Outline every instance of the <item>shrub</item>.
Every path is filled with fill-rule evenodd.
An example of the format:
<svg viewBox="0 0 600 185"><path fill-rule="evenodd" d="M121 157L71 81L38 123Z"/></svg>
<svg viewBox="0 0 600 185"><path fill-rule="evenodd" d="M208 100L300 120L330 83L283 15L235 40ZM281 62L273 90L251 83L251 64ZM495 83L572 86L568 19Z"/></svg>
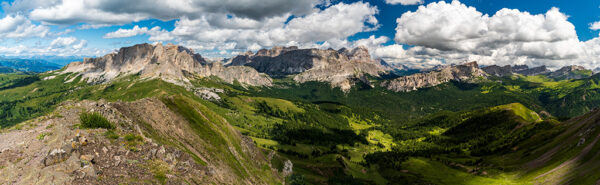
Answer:
<svg viewBox="0 0 600 185"><path fill-rule="evenodd" d="M124 138L126 142L126 144L129 149L130 150L135 152L139 151L137 147L138 145L142 144L143 139L141 136L133 134L134 133L129 133L124 136Z"/></svg>
<svg viewBox="0 0 600 185"><path fill-rule="evenodd" d="M91 112L93 113L88 112L84 112L80 114L80 118L81 126L84 128L97 128L114 129L115 127L113 124L100 114L96 112Z"/></svg>
<svg viewBox="0 0 600 185"><path fill-rule="evenodd" d="M131 142L139 141L143 141L143 138L141 136L130 133L128 135L127 133L124 137L125 140Z"/></svg>
<svg viewBox="0 0 600 185"><path fill-rule="evenodd" d="M112 130L108 130L104 133L104 137L105 136L110 139L118 139L119 137L119 135Z"/></svg>

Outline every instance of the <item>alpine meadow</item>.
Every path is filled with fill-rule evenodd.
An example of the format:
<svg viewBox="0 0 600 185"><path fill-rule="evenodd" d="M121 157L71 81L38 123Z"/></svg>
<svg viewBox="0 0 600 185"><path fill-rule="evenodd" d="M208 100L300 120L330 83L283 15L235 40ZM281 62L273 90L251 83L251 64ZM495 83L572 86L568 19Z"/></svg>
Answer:
<svg viewBox="0 0 600 185"><path fill-rule="evenodd" d="M422 184L457 185L600 184L600 1L574 1L384 0L127 0L4 0L0 12L0 184L206 184L355 185Z"/></svg>

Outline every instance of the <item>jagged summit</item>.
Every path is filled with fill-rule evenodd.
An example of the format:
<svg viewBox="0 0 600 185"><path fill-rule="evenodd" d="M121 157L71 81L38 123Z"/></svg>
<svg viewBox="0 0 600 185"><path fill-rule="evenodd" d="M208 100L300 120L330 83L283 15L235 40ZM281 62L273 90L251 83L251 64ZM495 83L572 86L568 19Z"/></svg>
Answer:
<svg viewBox="0 0 600 185"><path fill-rule="evenodd" d="M503 66L491 65L492 66L487 66L482 68L482 71L483 70L490 75L497 76L509 76L515 74L519 74L523 75L532 76L541 74L545 74L549 72L551 72L544 65L536 67L530 68L526 65L516 65L512 66L508 65Z"/></svg>
<svg viewBox="0 0 600 185"><path fill-rule="evenodd" d="M262 49L254 53L250 51L230 59L225 64L220 62L210 62L192 50L184 47L171 44L140 44L129 47L125 47L116 52L97 58L87 58L82 62L75 62L68 65L62 73L74 72L79 74L90 83L104 83L121 76L137 74L144 78L159 78L177 84L185 84L189 82L188 77L193 76L201 77L216 76L229 83L236 81L245 84L256 86L270 86L273 80L268 76L279 77L293 75L293 80L298 83L313 81L326 82L345 91L349 90L357 80L370 84L366 77L368 75L377 77L385 73L407 75L381 84L392 91L409 91L425 87L434 86L451 80L466 81L479 77L492 76L507 76L515 74L530 75L537 75L542 74L555 79L577 79L590 76L592 72L580 66L567 66L552 72L544 66L530 68L526 65L504 66L493 65L480 68L476 61L459 65L438 66L434 68L423 70L416 74L413 70L395 67L380 59L372 59L367 47L359 47L351 49L343 48L338 50L330 49L301 49L295 46L285 47L276 46L270 49Z"/></svg>
<svg viewBox="0 0 600 185"><path fill-rule="evenodd" d="M420 73L404 76L391 80L383 82L381 85L389 90L400 92L406 92L416 90L420 88L430 87L438 85L452 80L469 82L475 80L479 77L483 77L487 76L487 73L480 69L478 64L475 62L469 62L459 65L445 66L433 71Z"/></svg>
<svg viewBox="0 0 600 185"><path fill-rule="evenodd" d="M101 83L109 81L120 75L127 75L138 74L143 78L160 78L164 80L176 83L184 83L188 82L187 74L191 74L202 77L216 76L227 82L231 83L238 81L245 84L262 86L271 84L271 80L268 76L260 74L253 69L247 67L239 66L226 67L219 63L209 63L200 55L195 53L190 49L184 47L171 44L163 45L159 43L155 45L147 44L140 44L129 47L121 48L118 52L109 54L98 58L87 58L82 62L74 62L70 64L65 68L64 73L69 72L77 72L90 83Z"/></svg>
<svg viewBox="0 0 600 185"><path fill-rule="evenodd" d="M280 76L295 75L294 80L300 83L311 81L331 82L332 87L339 87L345 91L350 89L355 79L363 79L365 74L376 76L386 71L386 67L377 61L372 59L367 48L363 47L358 47L350 50L345 48L339 50L327 49L300 49L297 47L294 46L290 47L274 47L268 50L264 49L259 50L256 54L248 53L234 57L228 62L228 66L249 66L261 72L274 76Z"/></svg>
<svg viewBox="0 0 600 185"><path fill-rule="evenodd" d="M530 76L539 75L546 75L550 78L559 80L566 79L579 79L591 76L593 72L590 70L586 69L582 66L572 65L563 67L555 71L551 71L546 68L546 66L541 66L530 68L526 65L518 65L512 66L508 65L502 66L492 65L481 68L486 72L491 75L496 76L509 76L514 74L518 74Z"/></svg>
<svg viewBox="0 0 600 185"><path fill-rule="evenodd" d="M567 80L574 79L579 79L588 77L592 75L594 71L584 68L586 67L575 65L571 65L569 66L565 66L553 72L549 73L548 72L548 77L561 80L563 79Z"/></svg>

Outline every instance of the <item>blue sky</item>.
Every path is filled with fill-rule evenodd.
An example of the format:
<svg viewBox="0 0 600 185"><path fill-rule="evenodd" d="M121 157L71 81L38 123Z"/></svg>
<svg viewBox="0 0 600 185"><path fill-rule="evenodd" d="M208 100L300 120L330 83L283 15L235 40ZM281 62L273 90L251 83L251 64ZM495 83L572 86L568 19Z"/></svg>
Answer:
<svg viewBox="0 0 600 185"><path fill-rule="evenodd" d="M298 45L302 47L333 48L365 46L370 49L372 55L389 61L420 67L471 60L477 60L486 65L522 64L560 66L572 63L593 67L600 64L599 56L600 1L567 0L504 0L500 1L478 0L447 1L411 0L373 0L367 1L345 0L275 0L271 1L249 0L243 1L225 0L174 1L146 0L121 1L117 0L17 0L1 2L0 19L0 55L28 57L39 55L82 56L100 56L124 46L147 42L175 43L189 47L206 57L230 57L244 51L281 45ZM503 16L495 16L500 10L505 8L513 11L503 11ZM598 29L591 26L598 21Z"/></svg>
<svg viewBox="0 0 600 185"><path fill-rule="evenodd" d="M584 41L591 39L598 36L599 32L589 29L589 24L600 20L600 1L596 0L461 0L462 3L477 8L480 12L491 15L503 8L517 9L535 14L543 14L551 8L556 7L569 16L569 21L574 24L579 38ZM387 4L382 0L377 0L373 1L366 1L378 7L380 11L377 17L380 21L382 25L381 29L373 32L377 35L386 35L392 37L395 31L396 25L396 19L403 13L407 11L414 11L419 7L416 5L409 6L399 5L391 5ZM363 37L372 33L361 33L356 36ZM426 0L424 4L439 1L434 1ZM451 2L451 0L446 0L446 2ZM343 1L346 2L354 2L352 1Z"/></svg>

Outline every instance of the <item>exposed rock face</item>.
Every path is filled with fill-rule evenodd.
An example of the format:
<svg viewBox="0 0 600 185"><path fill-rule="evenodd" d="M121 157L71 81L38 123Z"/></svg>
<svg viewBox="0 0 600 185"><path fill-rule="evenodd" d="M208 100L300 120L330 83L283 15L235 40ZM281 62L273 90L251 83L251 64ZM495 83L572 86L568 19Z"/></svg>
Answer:
<svg viewBox="0 0 600 185"><path fill-rule="evenodd" d="M486 72L487 74L495 76L508 76L513 74L513 68L509 65L504 66L490 65L492 66L487 66L482 68L482 70Z"/></svg>
<svg viewBox="0 0 600 185"><path fill-rule="evenodd" d="M367 49L363 47L360 47L350 50L343 48L337 51L332 49L323 50L319 49L299 49L296 47L275 47L269 50L260 50L255 54L247 53L236 57L232 59L229 65L243 65L252 67L258 71L274 76L296 75L293 80L300 83L311 81L330 82L333 87L339 87L345 91L350 89L355 79L359 79L366 74L377 76L381 73L386 71L386 67L382 65L378 61L372 60Z"/></svg>
<svg viewBox="0 0 600 185"><path fill-rule="evenodd" d="M540 66L532 68L530 68L526 65L518 65L512 66L508 65L504 66L491 65L491 66L484 67L481 69L490 75L503 77L501 76L509 76L513 74L520 74L524 75L531 76L548 73L550 71L545 67L547 66Z"/></svg>
<svg viewBox="0 0 600 185"><path fill-rule="evenodd" d="M161 78L164 80L177 83L184 83L189 81L187 78L188 74L193 74L201 77L216 76L227 82L231 83L237 80L241 83L260 86L266 86L270 85L272 81L268 76L260 74L253 69L245 67L226 67L219 63L209 63L201 56L186 48L179 46L169 44L164 46L161 44L152 45L148 44L139 44L129 47L122 48L116 53L112 53L99 58L87 58L82 62L75 62L68 65L63 72L79 72L88 83L101 83L109 81L120 75L127 75L138 74L143 78Z"/></svg>
<svg viewBox="0 0 600 185"><path fill-rule="evenodd" d="M572 66L566 66L556 71L552 72L548 74L548 77L553 78L559 80L563 80L578 79L585 78L591 76L593 72L590 70L586 69L582 66L574 65L570 65Z"/></svg>
<svg viewBox="0 0 600 185"><path fill-rule="evenodd" d="M438 70L424 73L420 73L401 77L391 80L383 82L382 86L390 90L398 92L406 92L416 90L420 88L429 87L435 86L453 80L459 81L470 82L475 80L479 77L485 77L487 74L477 66L479 65L475 62L471 62L463 64L452 66L448 66Z"/></svg>
<svg viewBox="0 0 600 185"><path fill-rule="evenodd" d="M513 72L519 74L530 76L533 76L543 74L550 72L544 65L536 67L530 68L528 66L524 65L517 65L513 67Z"/></svg>
<svg viewBox="0 0 600 185"><path fill-rule="evenodd" d="M42 163L46 166L48 166L62 162L68 159L70 153L68 153L64 150L60 149L57 148L50 151L43 160Z"/></svg>

